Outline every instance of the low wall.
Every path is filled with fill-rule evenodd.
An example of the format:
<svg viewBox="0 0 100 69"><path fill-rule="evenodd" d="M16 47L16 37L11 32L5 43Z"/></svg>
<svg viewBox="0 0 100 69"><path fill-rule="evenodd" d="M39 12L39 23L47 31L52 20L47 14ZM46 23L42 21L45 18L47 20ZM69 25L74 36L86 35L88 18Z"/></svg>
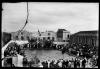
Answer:
<svg viewBox="0 0 100 69"><path fill-rule="evenodd" d="M68 44L68 42L53 42L54 44L61 45Z"/></svg>

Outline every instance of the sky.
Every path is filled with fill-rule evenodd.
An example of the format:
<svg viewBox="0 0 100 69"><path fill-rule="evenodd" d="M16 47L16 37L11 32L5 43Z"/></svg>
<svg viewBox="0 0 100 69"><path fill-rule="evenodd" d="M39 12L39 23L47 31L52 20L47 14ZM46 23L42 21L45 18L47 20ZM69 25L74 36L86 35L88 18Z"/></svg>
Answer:
<svg viewBox="0 0 100 69"><path fill-rule="evenodd" d="M28 3L29 7L28 5L29 12L29 16L28 23L25 28L24 30L30 31L31 32L38 31L38 28L40 32L43 32L47 30L48 31L55 31L55 32L59 29L65 29L71 32L71 33L75 33L80 31L97 30L98 30L99 26L99 3L71 3L63 2L65 3L52 2L48 3L48 2L30 2ZM2 9L3 7L2 16L2 31L7 32L13 32L17 31L23 27L25 23L27 15L27 3L25 2L22 2L18 3L2 3Z"/></svg>

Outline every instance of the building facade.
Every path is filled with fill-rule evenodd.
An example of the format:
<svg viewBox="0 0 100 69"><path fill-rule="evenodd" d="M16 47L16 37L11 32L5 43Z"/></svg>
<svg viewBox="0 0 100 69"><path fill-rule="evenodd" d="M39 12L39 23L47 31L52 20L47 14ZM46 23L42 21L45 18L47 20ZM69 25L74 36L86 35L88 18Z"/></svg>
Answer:
<svg viewBox="0 0 100 69"><path fill-rule="evenodd" d="M32 33L25 30L21 31L19 34L19 31L15 32L13 32L11 33L12 37L12 40L27 40L32 38Z"/></svg>
<svg viewBox="0 0 100 69"><path fill-rule="evenodd" d="M56 33L52 31L45 31L47 32L42 32L41 35L41 39L47 39L51 40L56 41Z"/></svg>
<svg viewBox="0 0 100 69"><path fill-rule="evenodd" d="M80 32L73 34L70 36L70 44L75 43L79 44L79 43L83 45L87 44L88 45L94 46L98 46L99 39L98 36L98 31L80 31Z"/></svg>
<svg viewBox="0 0 100 69"><path fill-rule="evenodd" d="M54 41L56 41L56 33L53 31L48 31L44 32L35 32L33 35L33 37L38 38L44 40L49 40L47 39Z"/></svg>
<svg viewBox="0 0 100 69"><path fill-rule="evenodd" d="M64 29L58 29L57 34L57 41L64 42L62 41L67 42L68 41L70 36L70 32Z"/></svg>

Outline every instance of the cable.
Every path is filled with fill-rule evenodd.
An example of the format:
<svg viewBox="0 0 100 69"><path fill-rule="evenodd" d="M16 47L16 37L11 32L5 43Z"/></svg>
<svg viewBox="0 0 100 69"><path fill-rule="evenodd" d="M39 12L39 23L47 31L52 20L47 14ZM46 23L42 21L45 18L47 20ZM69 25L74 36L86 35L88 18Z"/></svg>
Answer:
<svg viewBox="0 0 100 69"><path fill-rule="evenodd" d="M24 29L28 22L29 13L28 8L28 1L27 4L27 18L25 23L21 30L19 30L18 34L18 36L20 32Z"/></svg>

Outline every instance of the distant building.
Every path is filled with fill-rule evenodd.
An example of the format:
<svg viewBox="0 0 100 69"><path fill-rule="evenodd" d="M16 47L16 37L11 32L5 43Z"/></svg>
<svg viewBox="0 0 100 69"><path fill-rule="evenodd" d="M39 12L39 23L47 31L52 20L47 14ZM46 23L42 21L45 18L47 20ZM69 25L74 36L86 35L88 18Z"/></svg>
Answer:
<svg viewBox="0 0 100 69"><path fill-rule="evenodd" d="M47 32L42 32L41 34L41 38L45 40L45 39L49 39L55 41L56 41L56 33L52 31L45 31Z"/></svg>
<svg viewBox="0 0 100 69"><path fill-rule="evenodd" d="M70 32L64 29L58 29L57 34L57 41L64 42L62 41L67 42L68 41L70 36Z"/></svg>
<svg viewBox="0 0 100 69"><path fill-rule="evenodd" d="M98 31L82 31L78 32L74 34L73 33L70 37L70 44L74 43L78 43L79 45L79 43L85 45L83 44L87 44L93 46L98 46L99 39L98 36Z"/></svg>
<svg viewBox="0 0 100 69"><path fill-rule="evenodd" d="M34 37L44 40L51 40L56 41L56 33L52 31L48 31L44 32L36 32L33 34L31 35Z"/></svg>
<svg viewBox="0 0 100 69"><path fill-rule="evenodd" d="M19 33L19 31L16 32L13 32L11 34L12 35L12 40L27 40L32 38L32 33L24 30L22 32ZM19 33L19 34L18 33Z"/></svg>
<svg viewBox="0 0 100 69"><path fill-rule="evenodd" d="M6 32L2 32L2 46L3 46L8 43L11 39L11 34Z"/></svg>

